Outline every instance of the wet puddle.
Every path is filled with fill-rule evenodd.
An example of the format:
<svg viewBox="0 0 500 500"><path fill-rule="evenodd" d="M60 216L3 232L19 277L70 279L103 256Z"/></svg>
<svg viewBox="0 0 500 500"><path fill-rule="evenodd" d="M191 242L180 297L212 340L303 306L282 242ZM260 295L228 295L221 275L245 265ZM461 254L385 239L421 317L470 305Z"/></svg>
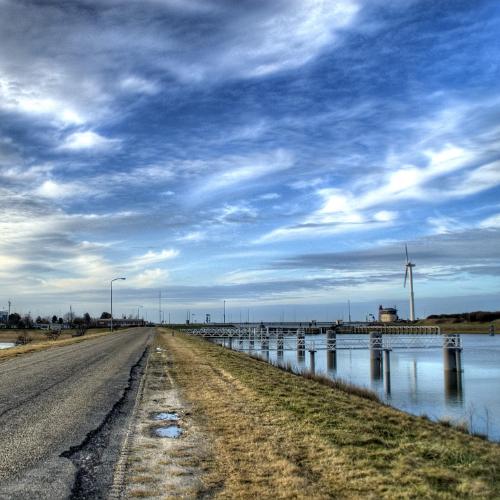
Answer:
<svg viewBox="0 0 500 500"><path fill-rule="evenodd" d="M6 349L10 348L15 347L15 343L7 342L0 342L0 349Z"/></svg>
<svg viewBox="0 0 500 500"><path fill-rule="evenodd" d="M161 413L156 413L152 415L152 419L154 420L167 421L174 421L174 422L179 420L179 418L178 414L171 412L159 412Z"/></svg>
<svg viewBox="0 0 500 500"><path fill-rule="evenodd" d="M175 425L170 425L172 426L160 427L154 429L154 433L157 437L168 438L179 438L182 434L182 430L179 426Z"/></svg>

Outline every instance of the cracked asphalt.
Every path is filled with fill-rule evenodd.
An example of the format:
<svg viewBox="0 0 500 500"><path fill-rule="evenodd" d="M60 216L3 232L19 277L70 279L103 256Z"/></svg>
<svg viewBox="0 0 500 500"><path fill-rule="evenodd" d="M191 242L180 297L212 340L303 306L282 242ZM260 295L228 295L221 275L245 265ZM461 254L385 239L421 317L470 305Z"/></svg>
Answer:
<svg viewBox="0 0 500 500"><path fill-rule="evenodd" d="M63 347L57 347L12 359L0 363L0 499L48 498L55 499L70 497L77 470L71 459L61 457L62 453L83 443L88 433L99 427L127 387L131 369L137 363L153 336L154 330L150 328L137 328ZM113 434L115 442L122 438L118 428Z"/></svg>

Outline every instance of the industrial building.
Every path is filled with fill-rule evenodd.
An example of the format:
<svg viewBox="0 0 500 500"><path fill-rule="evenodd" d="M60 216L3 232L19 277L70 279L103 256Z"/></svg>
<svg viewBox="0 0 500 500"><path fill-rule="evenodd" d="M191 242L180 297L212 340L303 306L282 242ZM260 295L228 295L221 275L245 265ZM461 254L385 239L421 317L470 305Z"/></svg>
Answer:
<svg viewBox="0 0 500 500"><path fill-rule="evenodd" d="M393 308L388 307L384 308L381 304L379 307L378 317L378 321L384 323L390 323L394 322L398 320L397 310L395 307Z"/></svg>

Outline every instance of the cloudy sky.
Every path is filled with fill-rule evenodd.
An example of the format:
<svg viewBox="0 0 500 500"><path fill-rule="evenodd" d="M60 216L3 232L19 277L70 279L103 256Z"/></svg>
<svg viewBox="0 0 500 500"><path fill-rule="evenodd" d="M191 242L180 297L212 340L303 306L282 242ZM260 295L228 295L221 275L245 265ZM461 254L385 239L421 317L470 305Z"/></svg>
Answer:
<svg viewBox="0 0 500 500"><path fill-rule="evenodd" d="M232 321L250 314L253 319L332 319L346 315L346 302L350 298L355 319L375 311L379 303L398 306L403 317L408 316L407 291L403 287L405 241L415 264L416 315L478 309L500 309L500 3L495 0L0 0L0 309L11 298L15 310L35 313L65 313L71 304L78 313L109 310L109 279L125 275L128 280L116 284L115 312L131 314L141 305L150 319L158 319L158 291L163 291L163 309L179 322L189 310L199 321L206 311L219 320L224 298Z"/></svg>

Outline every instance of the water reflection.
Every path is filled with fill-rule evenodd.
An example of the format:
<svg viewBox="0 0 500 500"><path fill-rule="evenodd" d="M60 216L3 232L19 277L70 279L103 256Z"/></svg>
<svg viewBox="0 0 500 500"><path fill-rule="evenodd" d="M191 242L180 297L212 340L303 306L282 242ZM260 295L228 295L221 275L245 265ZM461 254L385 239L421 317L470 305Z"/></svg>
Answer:
<svg viewBox="0 0 500 500"><path fill-rule="evenodd" d="M368 350L344 350L330 351L318 350L315 357L316 372L325 374L333 378L340 378L360 386L371 388L377 392L382 399L393 406L417 415L425 414L433 419L448 418L452 420L472 423L473 431L484 433L488 432L491 439L500 440L500 391L496 390L500 382L500 336L491 337L487 335L462 335L462 347L459 360L455 356L454 370L446 370L443 348L407 350L392 350L385 355L380 349L376 356ZM269 349L261 350L261 340L258 336L254 339L244 339L242 349L247 351L251 348L262 354L270 361L293 366L298 371L310 369L310 358L306 357L303 345L296 349L297 337L284 337L285 349L278 349L277 338L269 339ZM321 337L307 335L306 342L318 341ZM233 347L237 348L241 344L234 342Z"/></svg>

